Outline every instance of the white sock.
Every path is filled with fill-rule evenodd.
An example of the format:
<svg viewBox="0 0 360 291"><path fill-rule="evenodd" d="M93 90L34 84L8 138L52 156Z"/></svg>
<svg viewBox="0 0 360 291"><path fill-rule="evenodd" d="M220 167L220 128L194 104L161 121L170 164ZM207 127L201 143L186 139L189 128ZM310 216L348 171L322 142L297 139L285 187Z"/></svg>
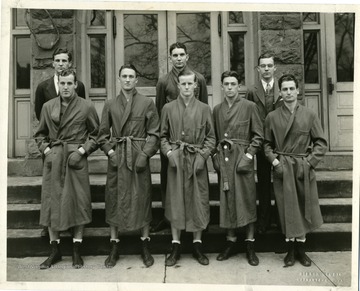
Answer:
<svg viewBox="0 0 360 291"><path fill-rule="evenodd" d="M226 236L226 240L228 241L235 242L233 243L237 242L237 237L235 236L236 237Z"/></svg>
<svg viewBox="0 0 360 291"><path fill-rule="evenodd" d="M181 244L182 243L178 240L172 240L172 244L177 243L177 244Z"/></svg>
<svg viewBox="0 0 360 291"><path fill-rule="evenodd" d="M79 239L73 238L73 243L78 242L82 243L82 239Z"/></svg>
<svg viewBox="0 0 360 291"><path fill-rule="evenodd" d="M195 239L194 238L193 243L197 243L196 242L202 243L202 240L200 239Z"/></svg>
<svg viewBox="0 0 360 291"><path fill-rule="evenodd" d="M254 242L255 240L255 238L251 239L245 239L245 241L247 241Z"/></svg>
<svg viewBox="0 0 360 291"><path fill-rule="evenodd" d="M290 241L295 242L295 238L286 238L285 241L288 242Z"/></svg>
<svg viewBox="0 0 360 291"><path fill-rule="evenodd" d="M139 238L143 241L147 240L150 241L150 237L141 237Z"/></svg>
<svg viewBox="0 0 360 291"><path fill-rule="evenodd" d="M112 241L115 241L117 243L121 240L117 238L118 239L110 239L110 243Z"/></svg>
<svg viewBox="0 0 360 291"><path fill-rule="evenodd" d="M306 239L307 238L302 239L298 238L296 238L296 241L299 242L305 243Z"/></svg>
<svg viewBox="0 0 360 291"><path fill-rule="evenodd" d="M55 241L59 244L60 244L60 239L55 239L57 240L52 240ZM50 239L50 245L52 241L51 241Z"/></svg>

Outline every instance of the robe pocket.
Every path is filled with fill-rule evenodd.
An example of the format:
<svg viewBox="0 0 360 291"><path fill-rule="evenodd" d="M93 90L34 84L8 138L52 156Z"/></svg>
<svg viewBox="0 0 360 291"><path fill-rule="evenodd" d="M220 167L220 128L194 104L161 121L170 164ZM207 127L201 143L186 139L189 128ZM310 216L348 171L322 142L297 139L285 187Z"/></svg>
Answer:
<svg viewBox="0 0 360 291"><path fill-rule="evenodd" d="M131 125L131 129L132 135L135 135L140 132L143 127L145 120L145 116L134 116L129 119Z"/></svg>
<svg viewBox="0 0 360 291"><path fill-rule="evenodd" d="M53 150L51 149L45 154L44 155L44 165L49 168L53 167L52 166L53 156Z"/></svg>
<svg viewBox="0 0 360 291"><path fill-rule="evenodd" d="M85 166L85 162L86 158L85 156L80 154L81 153L76 153L75 151L71 153L68 158L68 164L69 168L76 170L80 170L84 168Z"/></svg>
<svg viewBox="0 0 360 291"><path fill-rule="evenodd" d="M116 169L118 165L118 160L116 151L115 151L109 155L108 158L108 162L109 166L113 169Z"/></svg>
<svg viewBox="0 0 360 291"><path fill-rule="evenodd" d="M172 150L170 154L166 157L168 157L169 165L169 167L174 168L176 168L176 159L178 158L176 158L178 155L178 150Z"/></svg>
<svg viewBox="0 0 360 291"><path fill-rule="evenodd" d="M252 172L254 168L253 163L253 159L248 158L246 155L247 154L242 154L241 158L237 165L236 172L242 174L247 174Z"/></svg>
<svg viewBox="0 0 360 291"><path fill-rule="evenodd" d="M204 139L205 135L206 121L205 123L196 127L195 132L195 142L202 141Z"/></svg>
<svg viewBox="0 0 360 291"><path fill-rule="evenodd" d="M83 130L84 125L86 121L87 120L84 120L80 121L78 120L74 122L71 126L71 131L72 135L78 135L80 131L81 133Z"/></svg>
<svg viewBox="0 0 360 291"><path fill-rule="evenodd" d="M281 162L278 165L273 168L273 176L274 178L283 179L283 166Z"/></svg>
<svg viewBox="0 0 360 291"><path fill-rule="evenodd" d="M232 128L232 136L236 136L238 138L243 139L247 139L249 134L249 130L250 120L249 118L248 120L236 122Z"/></svg>
<svg viewBox="0 0 360 291"><path fill-rule="evenodd" d="M307 145L309 142L309 131L298 130L297 132L296 139L298 144L301 145Z"/></svg>

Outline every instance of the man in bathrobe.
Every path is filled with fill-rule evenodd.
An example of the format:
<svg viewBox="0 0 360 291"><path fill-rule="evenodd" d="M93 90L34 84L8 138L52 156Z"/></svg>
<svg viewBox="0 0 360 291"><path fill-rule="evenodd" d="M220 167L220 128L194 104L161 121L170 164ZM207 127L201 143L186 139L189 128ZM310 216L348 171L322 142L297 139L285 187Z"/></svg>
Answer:
<svg viewBox="0 0 360 291"><path fill-rule="evenodd" d="M282 231L285 236L288 248L288 252L284 260L285 266L293 266L296 258L303 266L311 266L311 259L305 254L304 247L306 239L306 234L321 226L323 222L319 204L315 173L314 169L324 156L327 150L327 142L324 135L320 120L314 112L298 103L297 98L299 92L297 79L292 74L285 74L279 80L279 90L285 104L268 114L265 123L265 130L264 150L267 158L274 168L273 178L274 190Z"/></svg>
<svg viewBox="0 0 360 291"><path fill-rule="evenodd" d="M237 238L235 233L235 229L241 227L246 227L246 237L245 239L247 260L250 265L255 266L259 264L259 260L255 253L254 248L255 240L254 236L255 228L255 223L257 219L256 206L256 189L254 173L254 156L261 148L263 140L263 124L260 117L259 110L256 104L243 98L239 95L240 81L237 72L233 71L225 71L221 77L221 87L226 100L214 107L213 115L214 125L217 142L217 147L212 157L214 166L219 174L220 188L220 227L227 229L227 241L225 249L218 255L217 260L221 261L226 260L234 253L234 249Z"/></svg>
<svg viewBox="0 0 360 291"><path fill-rule="evenodd" d="M201 265L208 265L210 260L202 253L201 243L202 231L207 227L210 218L209 199L209 182L206 162L215 145L215 138L210 107L195 98L194 90L197 86L197 79L195 73L184 69L178 76L179 97L164 106L161 115L161 151L168 159L167 175L168 179L165 203L165 217L171 222L172 240L172 252L166 259L166 267L175 265L180 256L180 243L181 229L193 233L193 256Z"/></svg>
<svg viewBox="0 0 360 291"><path fill-rule="evenodd" d="M119 71L119 78L121 86L121 90L119 95L105 103L99 130L98 142L101 148L109 158L105 193L106 221L110 226L111 239L110 237L111 251L105 262L105 267L114 267L119 256L118 250L119 246L118 231L123 232L141 230L141 256L145 266L150 267L155 262L149 251L149 226L152 219L151 208L151 175L149 160L157 151L160 143L159 132L159 120L155 105L152 99L137 92L136 87L138 72L132 64L124 64Z"/></svg>
<svg viewBox="0 0 360 291"><path fill-rule="evenodd" d="M89 101L78 97L75 90L77 86L76 73L71 69L61 71L59 78L59 88L60 96L53 99L43 105L38 129L34 136L44 159L43 176L41 200L40 224L48 227L52 251L50 257L40 265L40 269L47 269L61 259L59 231L64 231L74 226L73 251L73 267L80 268L84 265L79 251L83 236L84 225L90 223L92 219L91 200L87 156L97 149L96 137L98 132L99 120L93 104Z"/></svg>
<svg viewBox="0 0 360 291"><path fill-rule="evenodd" d="M159 78L156 88L156 106L160 117L161 115L161 111L165 104L177 99L179 93L178 84L178 76L181 71L185 70L189 70L187 63L190 57L187 52L187 48L184 43L176 42L171 45L169 49L169 59L172 65L171 71L167 74ZM193 70L197 78L197 86L194 91L195 98L207 104L208 102L208 95L205 77L200 73ZM165 202L167 178L167 158L160 153L161 165L161 173L160 171L162 202L164 207ZM155 225L153 226L152 231L156 232L166 228L168 223L163 217L160 221L154 221Z"/></svg>

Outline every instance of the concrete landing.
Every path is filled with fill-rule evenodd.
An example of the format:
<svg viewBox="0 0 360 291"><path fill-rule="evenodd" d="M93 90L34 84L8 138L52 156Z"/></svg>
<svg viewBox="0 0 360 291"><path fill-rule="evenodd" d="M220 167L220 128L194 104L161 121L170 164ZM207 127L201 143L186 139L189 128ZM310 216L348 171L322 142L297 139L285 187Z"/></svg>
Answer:
<svg viewBox="0 0 360 291"><path fill-rule="evenodd" d="M182 284L207 284L242 285L255 285L304 286L351 287L351 252L309 252L308 255L313 262L311 267L304 267L297 262L293 267L283 268L283 259L286 254L266 253L258 253L260 263L258 267L253 267L248 264L244 253L239 254L226 261L220 262L216 260L217 254L207 254L211 263L207 266L199 265L190 254L183 254L175 267L164 267L165 255L154 255L155 263L151 268L145 268L139 256L135 255L121 256L116 266L111 269L105 269L104 264L105 256L83 256L85 266L81 269L73 270L71 257L65 255L64 259L49 270L40 270L39 265L46 257L30 257L19 259L7 258L7 281L38 282L106 282L158 283L164 285L173 283ZM108 287L116 287L108 284Z"/></svg>

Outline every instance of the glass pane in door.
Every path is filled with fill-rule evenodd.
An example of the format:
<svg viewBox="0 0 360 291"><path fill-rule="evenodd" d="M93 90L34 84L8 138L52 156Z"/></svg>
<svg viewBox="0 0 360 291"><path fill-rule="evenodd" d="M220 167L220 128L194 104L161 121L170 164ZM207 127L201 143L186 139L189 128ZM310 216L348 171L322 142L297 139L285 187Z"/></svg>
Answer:
<svg viewBox="0 0 360 291"><path fill-rule="evenodd" d="M179 13L177 16L177 40L185 44L189 55L189 59L188 63L190 67L204 75L207 84L211 85L211 54L210 31L210 13Z"/></svg>
<svg viewBox="0 0 360 291"><path fill-rule="evenodd" d="M335 13L335 27L336 49L336 60L337 82L354 82L354 31L355 13Z"/></svg>
<svg viewBox="0 0 360 291"><path fill-rule="evenodd" d="M158 58L158 14L143 14L139 15L135 14L124 14L124 41L125 63L131 62L135 66L139 73L137 87L147 87L156 86L159 71Z"/></svg>

